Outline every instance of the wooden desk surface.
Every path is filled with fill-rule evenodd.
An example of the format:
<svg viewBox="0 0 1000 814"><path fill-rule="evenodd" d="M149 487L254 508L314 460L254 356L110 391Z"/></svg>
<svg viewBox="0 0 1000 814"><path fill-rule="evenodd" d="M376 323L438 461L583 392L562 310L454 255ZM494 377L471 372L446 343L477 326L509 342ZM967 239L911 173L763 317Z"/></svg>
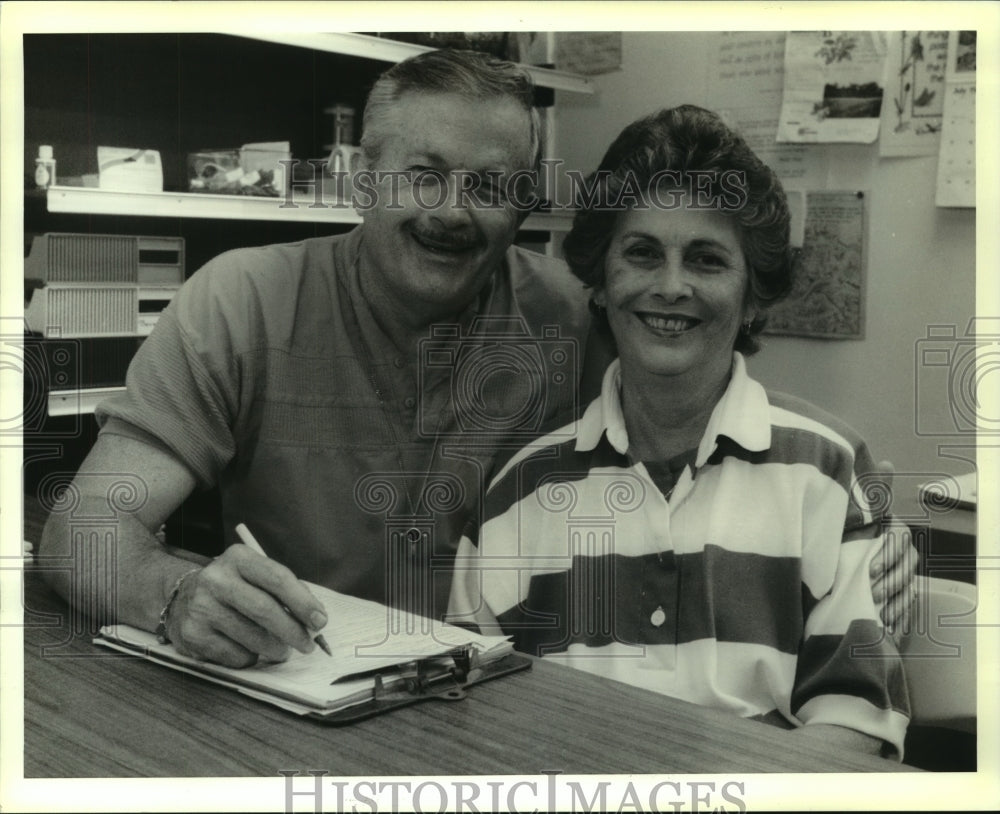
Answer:
<svg viewBox="0 0 1000 814"><path fill-rule="evenodd" d="M909 525L913 533L913 541L921 554L919 573L931 576L976 583L977 553L977 512L963 508L928 508L917 496L904 494L893 500L893 515Z"/></svg>
<svg viewBox="0 0 1000 814"><path fill-rule="evenodd" d="M521 775L555 771L571 774L631 774L866 771L907 771L911 768L875 757L859 755L778 729L538 660L531 670L475 687L462 702L431 701L346 727L332 727L307 720L201 680L131 657L93 646L85 620L68 613L67 606L46 587L34 567L25 570L25 660L24 777L189 777L276 776L279 770L325 770L334 775Z"/></svg>

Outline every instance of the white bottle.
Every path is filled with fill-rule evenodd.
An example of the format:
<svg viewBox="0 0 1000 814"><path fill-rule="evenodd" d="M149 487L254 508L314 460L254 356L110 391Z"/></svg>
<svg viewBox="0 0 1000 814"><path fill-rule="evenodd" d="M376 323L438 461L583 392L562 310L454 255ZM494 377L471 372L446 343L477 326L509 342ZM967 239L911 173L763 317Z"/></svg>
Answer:
<svg viewBox="0 0 1000 814"><path fill-rule="evenodd" d="M46 189L56 183L56 161L53 156L53 149L51 145L40 145L38 151L38 156L35 160L36 165L35 176L35 180L37 188Z"/></svg>

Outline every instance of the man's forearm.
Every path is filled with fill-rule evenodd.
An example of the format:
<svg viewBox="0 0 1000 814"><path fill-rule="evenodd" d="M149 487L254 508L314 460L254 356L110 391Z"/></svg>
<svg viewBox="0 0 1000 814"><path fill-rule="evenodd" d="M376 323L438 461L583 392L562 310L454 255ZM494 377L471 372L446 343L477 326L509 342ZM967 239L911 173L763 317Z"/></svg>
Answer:
<svg viewBox="0 0 1000 814"><path fill-rule="evenodd" d="M45 567L42 572L49 585L76 609L95 617L102 624L121 622L149 630L155 630L159 614L175 581L198 563L186 557L176 556L166 547L133 515L123 512L107 519L109 508L106 499L83 499L73 514L77 517L101 517L103 521L99 527L70 520L67 513L53 512L45 526L39 553L49 564L60 562L60 567Z"/></svg>

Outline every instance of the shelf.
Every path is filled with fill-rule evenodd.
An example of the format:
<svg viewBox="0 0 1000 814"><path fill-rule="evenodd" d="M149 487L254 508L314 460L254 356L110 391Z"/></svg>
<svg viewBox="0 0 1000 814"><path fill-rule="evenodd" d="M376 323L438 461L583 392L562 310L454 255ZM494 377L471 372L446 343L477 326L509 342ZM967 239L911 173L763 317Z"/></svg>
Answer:
<svg viewBox="0 0 1000 814"><path fill-rule="evenodd" d="M126 388L122 386L114 386L73 390L49 391L48 400L47 408L49 417L54 417L93 414L97 405L107 397L115 393L124 392Z"/></svg>
<svg viewBox="0 0 1000 814"><path fill-rule="evenodd" d="M48 189L47 204L49 212L157 217L281 221L322 222L353 224L360 223L361 219L351 207L326 204L313 208L314 196L309 194L294 195L290 207L284 198L190 193L121 191L86 187L55 187Z"/></svg>
<svg viewBox="0 0 1000 814"><path fill-rule="evenodd" d="M161 217L330 223L352 225L360 224L363 220L350 206L324 203L315 207L315 194L307 192L293 194L291 205L283 198L188 193L120 191L87 187L64 187L54 186L47 191L47 207L50 212L101 215L120 215L142 217ZM523 230L563 232L571 229L573 212L530 214L522 226Z"/></svg>
<svg viewBox="0 0 1000 814"><path fill-rule="evenodd" d="M298 32L230 32L238 36L321 51L330 52L395 63L435 48L354 33ZM588 94L594 94L594 87L587 78L568 72L528 65L521 65L530 74L536 85L553 89Z"/></svg>

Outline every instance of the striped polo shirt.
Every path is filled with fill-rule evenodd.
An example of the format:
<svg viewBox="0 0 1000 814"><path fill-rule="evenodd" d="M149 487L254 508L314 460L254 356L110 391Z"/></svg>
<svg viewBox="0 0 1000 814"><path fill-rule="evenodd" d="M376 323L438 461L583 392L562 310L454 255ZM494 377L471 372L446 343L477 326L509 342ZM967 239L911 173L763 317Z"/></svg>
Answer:
<svg viewBox="0 0 1000 814"><path fill-rule="evenodd" d="M871 594L868 564L881 548L881 516L872 512L858 480L876 469L866 446L854 432L812 405L786 395L770 393L748 376L743 356L735 354L731 383L713 412L695 456L665 495L644 463L631 463L620 397L620 366L614 361L605 375L601 393L577 420L520 449L496 472L485 498L478 526L468 529L459 546L449 620L511 635L520 650L688 701L751 716L779 713L792 724L835 723L885 740L901 755L909 709L900 658L883 628Z"/></svg>

